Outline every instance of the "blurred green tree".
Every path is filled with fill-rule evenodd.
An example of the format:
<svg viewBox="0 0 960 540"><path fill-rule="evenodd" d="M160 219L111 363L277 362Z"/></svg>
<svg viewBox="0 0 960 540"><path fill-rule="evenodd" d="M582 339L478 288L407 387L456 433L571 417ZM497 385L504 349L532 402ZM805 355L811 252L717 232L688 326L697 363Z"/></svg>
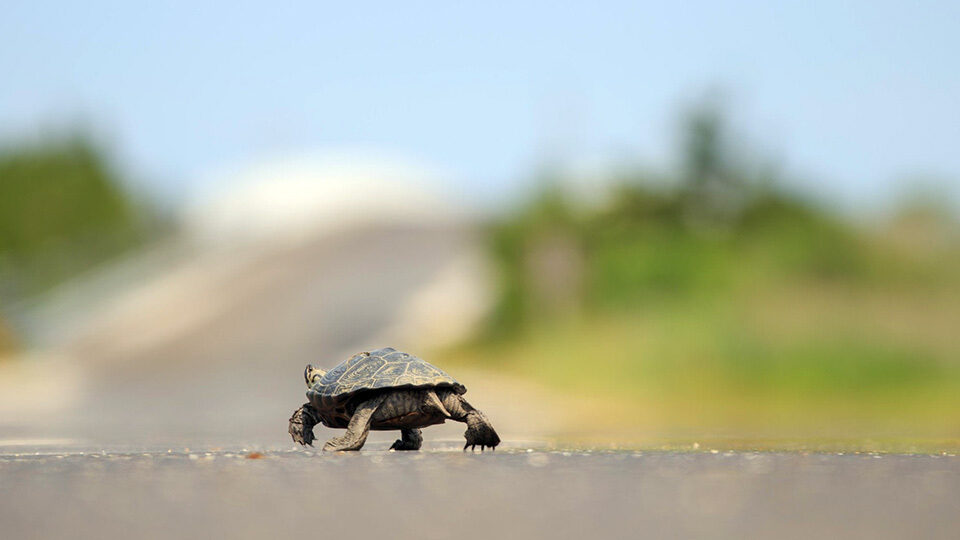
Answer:
<svg viewBox="0 0 960 540"><path fill-rule="evenodd" d="M119 175L110 165L103 152L87 136L75 135L28 145L12 145L0 151L0 298L18 298L38 292L128 248L144 237L143 207L138 206L124 187Z"/></svg>
<svg viewBox="0 0 960 540"><path fill-rule="evenodd" d="M812 200L785 187L774 167L754 165L743 157L751 153L732 144L726 116L719 100L709 99L691 108L681 119L682 140L675 170L656 178L638 170L621 172L602 207L585 206L563 189L566 180L557 170L550 170L539 179L540 190L523 206L492 227L493 254L501 269L501 295L491 318L492 335L514 335L525 326L579 311L641 311L655 304L686 302L702 305L711 299L726 298L759 279L789 283L798 281L859 283L890 278L896 265L859 229Z"/></svg>
<svg viewBox="0 0 960 540"><path fill-rule="evenodd" d="M681 197L685 211L684 218L690 223L712 226L729 221L737 213L748 193L748 180L750 176L742 165L737 162L733 146L729 139L729 130L721 103L716 99L705 99L688 111L682 121L682 145L680 151L680 167Z"/></svg>

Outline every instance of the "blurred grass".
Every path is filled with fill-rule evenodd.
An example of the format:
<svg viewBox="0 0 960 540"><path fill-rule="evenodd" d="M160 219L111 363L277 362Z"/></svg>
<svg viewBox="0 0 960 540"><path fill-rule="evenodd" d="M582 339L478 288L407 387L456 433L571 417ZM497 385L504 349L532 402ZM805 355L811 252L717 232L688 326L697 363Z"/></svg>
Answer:
<svg viewBox="0 0 960 540"><path fill-rule="evenodd" d="M546 325L517 339L460 350L453 358L513 372L551 385L581 401L592 398L598 405L595 417L575 418L570 433L646 431L661 436L687 434L781 437L866 437L892 433L921 437L957 437L960 433L960 368L940 360L935 351L900 346L894 342L858 340L845 333L785 340L736 329L718 312L673 311L640 316L604 317Z"/></svg>
<svg viewBox="0 0 960 540"><path fill-rule="evenodd" d="M782 182L724 157L721 126L713 125L708 138L690 134L685 163L673 182L655 182L639 173L618 179L604 204L587 206L565 193L562 179L547 184L529 202L490 227L491 251L500 271L500 297L487 326L473 341L449 353L453 360L515 373L569 393L572 402L567 438L645 441L646 445L682 446L694 440L712 440L721 447L743 447L929 451L960 446L960 238L954 216L935 206L906 206L879 225L857 225L782 187ZM689 127L690 131L721 120L710 110ZM711 150L696 149L698 144L719 145Z"/></svg>
<svg viewBox="0 0 960 540"><path fill-rule="evenodd" d="M4 361L7 355L15 350L17 344L13 332L4 321L2 317L0 317L0 362Z"/></svg>

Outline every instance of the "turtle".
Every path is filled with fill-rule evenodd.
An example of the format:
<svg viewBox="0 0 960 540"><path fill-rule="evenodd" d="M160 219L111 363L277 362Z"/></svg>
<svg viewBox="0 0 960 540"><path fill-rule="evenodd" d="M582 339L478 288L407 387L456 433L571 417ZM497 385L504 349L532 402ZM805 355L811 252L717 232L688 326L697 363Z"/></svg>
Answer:
<svg viewBox="0 0 960 540"><path fill-rule="evenodd" d="M347 429L344 435L332 438L324 444L323 451L357 451L363 446L370 430L400 430L402 436L391 445L391 450L419 450L423 440L420 428L443 423L448 419L466 423L464 450L480 446L481 452L488 447L492 450L501 442L498 434L482 412L471 406L463 397L466 387L440 369L413 355L386 346L385 348L357 353L327 372L308 363L303 374L308 390L306 394L308 401L295 411L289 420L288 431L295 443L312 446L314 439L313 428L318 422L330 428Z"/></svg>

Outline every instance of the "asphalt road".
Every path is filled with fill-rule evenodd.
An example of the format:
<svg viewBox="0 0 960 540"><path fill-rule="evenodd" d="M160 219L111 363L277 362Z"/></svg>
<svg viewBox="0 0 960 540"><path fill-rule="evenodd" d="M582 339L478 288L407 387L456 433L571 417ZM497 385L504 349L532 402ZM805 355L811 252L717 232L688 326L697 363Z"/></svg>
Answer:
<svg viewBox="0 0 960 540"><path fill-rule="evenodd" d="M0 401L0 538L269 538L273 537L418 538L960 538L960 458L943 456L857 456L748 453L651 453L549 450L540 440L549 435L548 412L524 390L507 393L504 383L457 375L469 386L471 401L486 412L505 440L499 451L480 454L461 453L463 425L451 423L426 429L424 452L386 452L395 433L373 433L360 454L333 455L295 449L286 434L286 418L303 400L302 368L307 361L328 366L363 348L397 344L389 333L411 295L434 280L438 271L472 245L465 231L437 228L358 231L294 247L281 247L194 274L178 293L129 319L142 326L102 326L66 348L71 362L42 367L30 376L6 375L5 388L23 396ZM321 442L332 433L317 428Z"/></svg>
<svg viewBox="0 0 960 540"><path fill-rule="evenodd" d="M4 538L325 538L743 538L957 538L960 525L960 458L923 456L850 456L750 453L662 453L547 451L507 448L494 453L472 454L435 444L433 450L414 453L388 452L376 447L356 454L323 454L301 451L263 452L223 451L44 454L0 455L0 518Z"/></svg>

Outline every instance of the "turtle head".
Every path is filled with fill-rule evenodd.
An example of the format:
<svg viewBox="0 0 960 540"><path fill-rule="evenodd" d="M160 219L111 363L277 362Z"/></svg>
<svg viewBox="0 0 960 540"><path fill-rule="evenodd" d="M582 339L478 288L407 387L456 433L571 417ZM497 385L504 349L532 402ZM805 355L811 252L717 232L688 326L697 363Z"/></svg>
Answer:
<svg viewBox="0 0 960 540"><path fill-rule="evenodd" d="M314 383L322 377L325 373L325 371L319 368L314 367L312 364L307 364L304 371L304 377L306 384L308 388L312 387Z"/></svg>

